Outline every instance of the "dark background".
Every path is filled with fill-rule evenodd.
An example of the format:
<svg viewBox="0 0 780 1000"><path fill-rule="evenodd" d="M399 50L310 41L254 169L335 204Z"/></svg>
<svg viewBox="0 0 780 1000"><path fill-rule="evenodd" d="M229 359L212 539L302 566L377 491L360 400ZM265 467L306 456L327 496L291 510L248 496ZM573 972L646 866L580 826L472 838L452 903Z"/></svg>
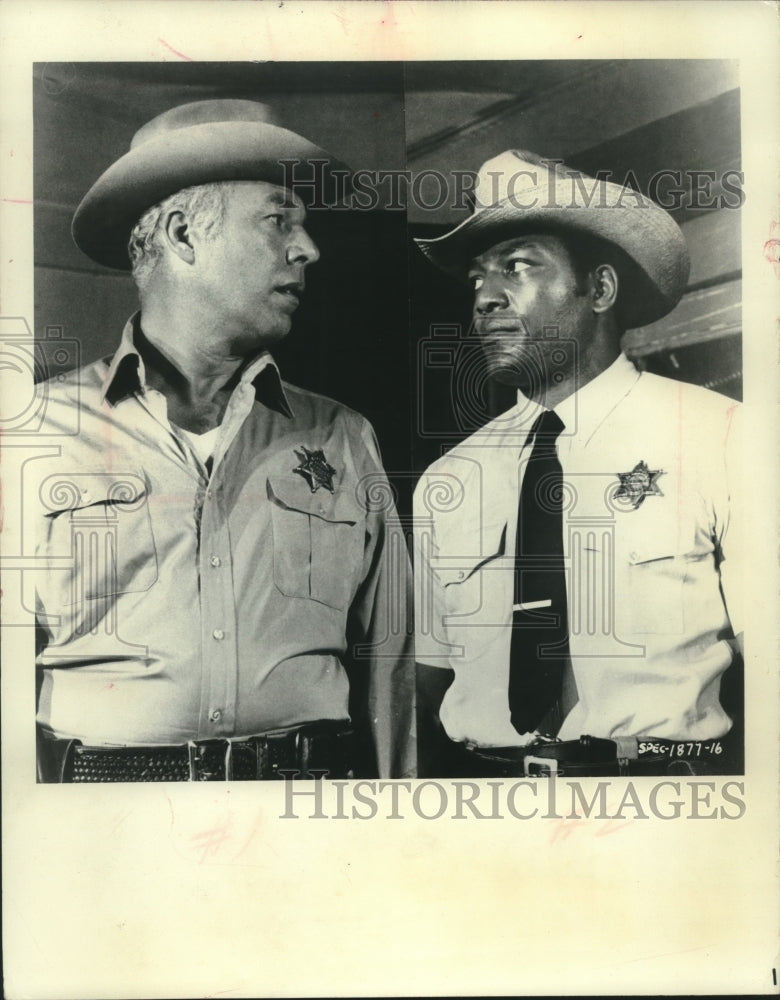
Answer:
<svg viewBox="0 0 780 1000"><path fill-rule="evenodd" d="M477 170L483 161L508 148L527 148L591 173L605 169L645 190L652 173L662 169L723 171L740 167L739 91L734 62L710 60L638 61L550 61L538 62L332 63L118 63L38 64L34 71L35 331L41 346L41 376L111 353L136 302L132 278L93 263L73 245L69 231L72 212L94 179L127 149L133 133L153 116L177 104L214 97L238 97L265 101L283 124L325 147L357 169ZM321 250L321 261L309 270L307 297L296 314L292 334L274 353L287 380L334 397L365 414L374 425L403 518L409 518L413 484L425 465L514 400L484 379L468 333L470 306L466 289L436 271L413 246L411 237L440 235L465 216L447 206L432 211L410 204L407 210L311 213L310 229ZM648 328L629 332L623 346L641 367L705 385L739 399L741 393L741 274L738 211L726 208L697 210L684 203L675 213L691 249L693 266L687 295L671 316Z"/></svg>

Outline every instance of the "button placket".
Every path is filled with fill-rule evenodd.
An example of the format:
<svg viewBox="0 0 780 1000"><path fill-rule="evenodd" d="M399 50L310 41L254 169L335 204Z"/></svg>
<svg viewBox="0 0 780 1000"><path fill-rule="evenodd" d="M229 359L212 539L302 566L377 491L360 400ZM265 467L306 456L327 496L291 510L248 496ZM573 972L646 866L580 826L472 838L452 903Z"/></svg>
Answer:
<svg viewBox="0 0 780 1000"><path fill-rule="evenodd" d="M237 657L236 612L232 573L214 571L230 565L225 555L229 552L230 541L223 495L212 475L212 482L206 487L202 525L200 567L200 592L203 627L203 723L206 733L217 736L230 736L234 723L237 680Z"/></svg>

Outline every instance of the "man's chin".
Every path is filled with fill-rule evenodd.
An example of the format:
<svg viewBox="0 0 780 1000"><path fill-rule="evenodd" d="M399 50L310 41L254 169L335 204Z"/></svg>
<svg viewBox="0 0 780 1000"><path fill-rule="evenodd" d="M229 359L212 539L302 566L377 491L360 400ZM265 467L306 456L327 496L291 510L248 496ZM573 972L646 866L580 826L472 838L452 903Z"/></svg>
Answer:
<svg viewBox="0 0 780 1000"><path fill-rule="evenodd" d="M243 339L244 354L253 353L269 349L283 340L289 335L291 328L291 322L278 322L261 328L259 327L248 331Z"/></svg>
<svg viewBox="0 0 780 1000"><path fill-rule="evenodd" d="M495 382L513 387L527 393L539 385L539 376L538 367L515 357L510 358L486 358L486 375Z"/></svg>
<svg viewBox="0 0 780 1000"><path fill-rule="evenodd" d="M511 386L515 388L522 389L529 384L528 379L523 377L523 374L512 368L499 366L488 369L488 376L494 381L501 384Z"/></svg>

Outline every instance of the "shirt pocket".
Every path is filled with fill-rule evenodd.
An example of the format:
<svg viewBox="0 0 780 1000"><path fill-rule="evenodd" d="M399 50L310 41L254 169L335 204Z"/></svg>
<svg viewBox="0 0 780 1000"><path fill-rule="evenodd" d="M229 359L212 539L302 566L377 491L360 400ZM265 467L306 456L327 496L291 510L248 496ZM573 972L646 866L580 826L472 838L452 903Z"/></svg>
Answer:
<svg viewBox="0 0 780 1000"><path fill-rule="evenodd" d="M158 563L148 503L149 491L145 478L140 471L119 474L102 470L50 476L42 483L41 496L44 505L46 528L44 544L48 556L73 559L67 591L61 595L64 604L71 604L148 591L158 579Z"/></svg>
<svg viewBox="0 0 780 1000"><path fill-rule="evenodd" d="M273 569L275 586L285 596L308 599L342 611L349 607L361 577L365 530L365 514L352 494L341 489L331 493L322 488L313 493L302 479L287 477L269 477L267 481L268 497L271 503L273 539Z"/></svg>
<svg viewBox="0 0 780 1000"><path fill-rule="evenodd" d="M505 585L510 578L505 559L506 525L499 524L488 528L482 528L479 540L479 553L475 552L466 534L440 540L439 554L431 559L431 570L442 590L446 616L445 624L478 625L501 624L505 617L502 599ZM492 575L504 571L500 582Z"/></svg>
<svg viewBox="0 0 780 1000"><path fill-rule="evenodd" d="M632 631L637 634L681 634L685 631L684 590L691 560L695 558L695 526L692 518L676 515L667 517L662 514L644 518L636 518L626 533L623 555L627 572L627 593L629 619ZM619 593L616 600L621 601Z"/></svg>

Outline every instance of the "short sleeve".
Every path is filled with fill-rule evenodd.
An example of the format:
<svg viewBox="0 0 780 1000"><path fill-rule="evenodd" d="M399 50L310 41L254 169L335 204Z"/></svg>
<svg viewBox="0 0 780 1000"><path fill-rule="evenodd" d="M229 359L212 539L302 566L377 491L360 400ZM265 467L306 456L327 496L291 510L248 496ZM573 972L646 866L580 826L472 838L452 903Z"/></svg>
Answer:
<svg viewBox="0 0 780 1000"><path fill-rule="evenodd" d="M734 634L742 632L744 625L744 510L742 462L742 407L736 403L728 412L725 449L726 509L718 513L721 529L719 537L722 559L720 568L722 593Z"/></svg>

